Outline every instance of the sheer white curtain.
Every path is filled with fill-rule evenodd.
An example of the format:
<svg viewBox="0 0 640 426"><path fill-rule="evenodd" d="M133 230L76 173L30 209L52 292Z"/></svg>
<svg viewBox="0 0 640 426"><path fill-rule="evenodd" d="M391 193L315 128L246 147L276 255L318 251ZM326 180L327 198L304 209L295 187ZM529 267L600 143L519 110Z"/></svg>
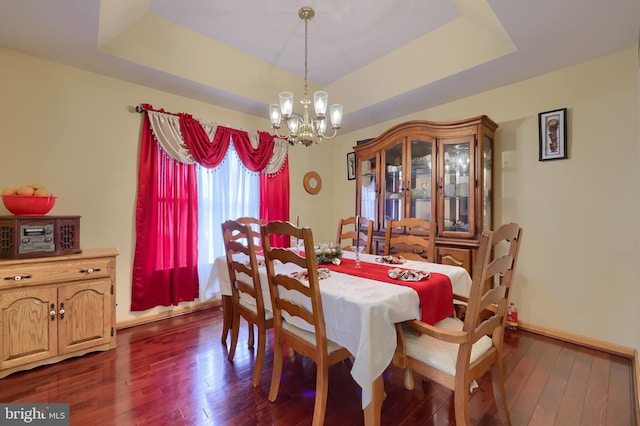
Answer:
<svg viewBox="0 0 640 426"><path fill-rule="evenodd" d="M225 158L219 166L214 169L198 168L198 268L201 300L206 300L219 296L219 285L216 280L210 280L213 265L216 258L225 254L221 229L221 223L227 220L245 216L259 217L260 193L260 179L259 173L248 171L240 161L231 144Z"/></svg>

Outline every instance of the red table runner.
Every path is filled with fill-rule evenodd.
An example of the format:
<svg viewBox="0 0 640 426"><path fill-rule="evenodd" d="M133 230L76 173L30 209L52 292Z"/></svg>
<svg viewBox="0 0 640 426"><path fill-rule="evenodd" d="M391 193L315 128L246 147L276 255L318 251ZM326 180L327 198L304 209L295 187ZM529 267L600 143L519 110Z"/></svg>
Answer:
<svg viewBox="0 0 640 426"><path fill-rule="evenodd" d="M389 277L387 273L389 269L403 266L397 265L376 264L365 262L361 262L361 268L355 268L355 260L347 259L341 259L341 265L327 264L321 264L317 267L325 267L333 271L360 277L393 284L406 286L414 289L418 293L421 309L421 320L426 323L432 325L452 315L454 311L453 304L453 295L451 282L448 276L440 273L430 272L430 278L425 280L417 281L401 281Z"/></svg>

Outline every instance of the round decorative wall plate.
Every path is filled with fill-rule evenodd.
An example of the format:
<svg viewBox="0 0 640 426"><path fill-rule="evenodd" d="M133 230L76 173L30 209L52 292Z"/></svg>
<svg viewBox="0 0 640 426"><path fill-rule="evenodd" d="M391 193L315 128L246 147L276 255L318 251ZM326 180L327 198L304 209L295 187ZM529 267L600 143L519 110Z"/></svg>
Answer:
<svg viewBox="0 0 640 426"><path fill-rule="evenodd" d="M309 194L314 195L320 191L322 186L322 182L320 177L318 173L314 171L310 171L305 174L303 180L303 184L305 189Z"/></svg>

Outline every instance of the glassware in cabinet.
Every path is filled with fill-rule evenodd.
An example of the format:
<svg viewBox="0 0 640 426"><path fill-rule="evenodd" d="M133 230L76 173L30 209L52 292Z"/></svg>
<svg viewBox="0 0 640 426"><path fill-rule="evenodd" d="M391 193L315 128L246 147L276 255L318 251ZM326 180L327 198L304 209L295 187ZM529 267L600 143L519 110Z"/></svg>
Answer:
<svg viewBox="0 0 640 426"><path fill-rule="evenodd" d="M409 145L410 167L410 204L407 216L431 221L433 216L432 191L432 182L434 178L432 161L434 157L434 142L427 137L422 136L411 138Z"/></svg>
<svg viewBox="0 0 640 426"><path fill-rule="evenodd" d="M359 209L356 213L363 217L376 221L378 217L377 212L378 200L377 195L378 191L377 156L369 157L358 159L357 180L358 185Z"/></svg>
<svg viewBox="0 0 640 426"><path fill-rule="evenodd" d="M442 233L458 232L468 234L473 231L473 190L471 186L474 180L470 178L470 169L473 163L473 145L469 139L454 138L456 139L443 139L439 141L442 154L441 158L440 189L440 197L442 216L442 220L439 226Z"/></svg>
<svg viewBox="0 0 640 426"><path fill-rule="evenodd" d="M398 220L404 216L404 202L407 189L403 178L404 154L402 141L400 139L397 143L384 150L382 159L385 167L382 171L384 175L384 193L383 216L384 220L383 225L389 220Z"/></svg>

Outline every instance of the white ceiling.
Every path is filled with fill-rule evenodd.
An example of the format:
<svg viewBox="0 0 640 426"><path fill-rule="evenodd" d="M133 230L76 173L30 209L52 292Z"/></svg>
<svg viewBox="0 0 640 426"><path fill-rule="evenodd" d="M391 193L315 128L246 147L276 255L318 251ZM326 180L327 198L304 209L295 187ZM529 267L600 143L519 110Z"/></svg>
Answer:
<svg viewBox="0 0 640 426"><path fill-rule="evenodd" d="M344 129L353 130L601 56L638 45L640 22L640 0L307 0L263 0L259 1L195 0L0 0L0 46L265 118L268 103L276 102L279 91L291 90L298 99L303 91L304 23L297 15L300 6L312 6L317 14L309 24L309 69L310 91L323 87L329 92L330 101L345 105ZM132 98L132 105L148 101Z"/></svg>

